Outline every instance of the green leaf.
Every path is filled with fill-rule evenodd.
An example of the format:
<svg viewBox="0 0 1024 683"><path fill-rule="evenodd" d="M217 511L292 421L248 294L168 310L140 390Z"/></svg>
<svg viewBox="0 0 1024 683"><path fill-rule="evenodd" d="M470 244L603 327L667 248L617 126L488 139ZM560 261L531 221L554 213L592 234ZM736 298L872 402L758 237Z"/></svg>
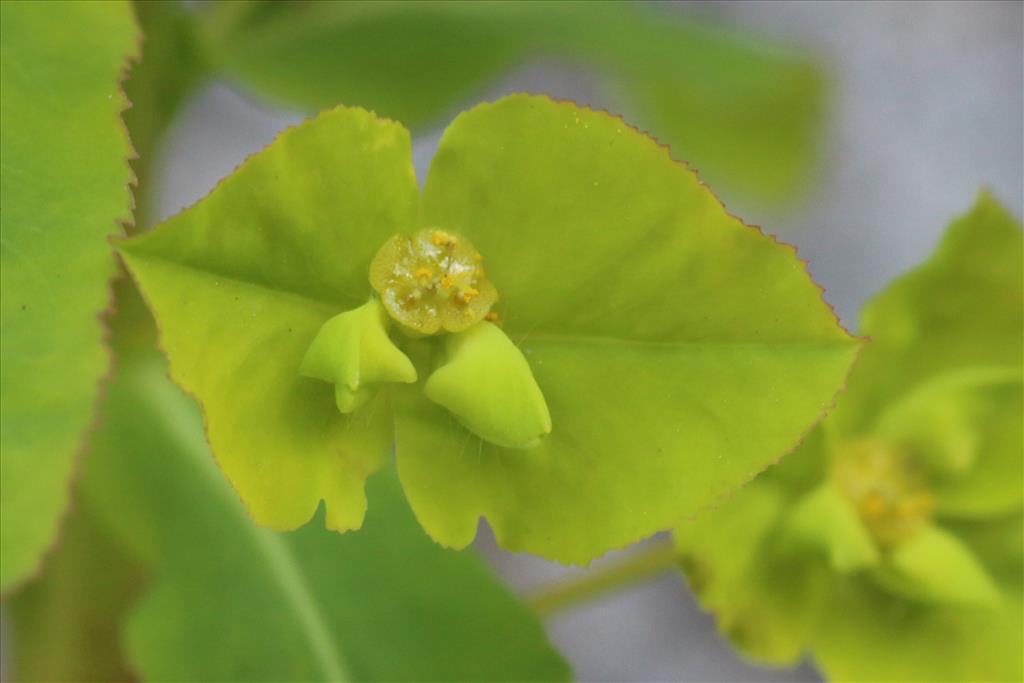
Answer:
<svg viewBox="0 0 1024 683"><path fill-rule="evenodd" d="M125 356L109 395L105 427L97 436L84 481L85 502L128 550L148 564L152 579L124 627L123 640L127 659L142 678L156 680L565 680L570 672L546 641L541 625L486 569L475 555L441 550L424 536L407 508L394 473L388 469L369 481L373 502L363 532L341 537L316 524L288 535L257 528L212 461L193 405L166 380L165 366L151 358Z"/></svg>
<svg viewBox="0 0 1024 683"><path fill-rule="evenodd" d="M1024 424L1020 418L1024 411L1024 389L1019 368L972 368L948 373L923 383L882 415L877 428L880 433L909 448L914 455L929 463L935 469L931 485L938 515L946 517L1000 516L1020 509L1024 499Z"/></svg>
<svg viewBox="0 0 1024 683"><path fill-rule="evenodd" d="M716 187L723 186L762 200L788 202L801 195L815 160L816 134L822 108L822 78L808 58L753 39L688 23L677 14L627 2L549 2L538 3L348 2L287 3L243 2L219 3L203 13L205 43L212 60L231 77L274 102L315 110L343 101L359 104L415 127L436 122L457 103L471 98L495 77L532 59L558 59L585 66L596 72L621 108L638 113L641 121L672 147L677 155L698 165Z"/></svg>
<svg viewBox="0 0 1024 683"><path fill-rule="evenodd" d="M875 576L882 585L913 600L990 607L997 603L999 596L992 579L976 557L953 535L937 526L927 526L891 550Z"/></svg>
<svg viewBox="0 0 1024 683"><path fill-rule="evenodd" d="M259 524L279 529L297 528L312 517L322 498L327 504L327 525L340 531L360 526L366 506L362 483L384 464L392 442L391 420L383 392L355 416L340 415L334 404L332 386L299 375L300 362L321 325L339 312L364 304L371 294L366 272L376 249L392 234L409 230L414 221L418 193L411 163L409 136L403 128L358 109L337 108L281 135L272 145L252 157L202 201L147 234L123 244L124 257L156 317L174 380L197 398L206 413L209 439L218 461Z"/></svg>
<svg viewBox="0 0 1024 683"><path fill-rule="evenodd" d="M980 366L1020 367L1024 351L1024 241L1020 224L990 195L982 192L972 210L952 223L930 260L900 277L864 308L861 331L872 339L859 360L835 415L837 433L858 434L870 430L886 408L902 398L921 383L950 371Z"/></svg>
<svg viewBox="0 0 1024 683"><path fill-rule="evenodd" d="M396 398L398 463L403 484L421 523L441 543L461 548L472 540L479 516L487 517L503 547L579 563L673 525L751 477L788 450L829 405L858 347L840 327L792 252L731 217L688 169L672 161L662 148L613 117L540 97L514 96L460 115L445 133L427 179L418 225L447 228L469 238L487 261L487 272L502 296L498 305L507 335L523 350L550 409L552 433L531 450L503 449L473 436L411 388Z"/></svg>
<svg viewBox="0 0 1024 683"><path fill-rule="evenodd" d="M2 57L2 140L0 144L2 195L0 266L4 275L0 306L3 333L0 408L3 414L0 465L0 586L5 591L31 574L53 539L65 507L76 455L93 415L99 382L109 366L99 314L109 306L108 281L116 269L107 238L120 232L119 223L131 221L130 170L126 162L132 150L119 113L127 104L118 84L136 50L137 31L127 2L21 3L0 4L0 53Z"/></svg>
<svg viewBox="0 0 1024 683"><path fill-rule="evenodd" d="M140 592L144 575L142 568L115 543L90 512L80 505L70 514L61 531L61 542L37 579L12 596L4 605L9 622L5 622L5 644L11 668L4 671L11 681L127 681L134 677L121 652L118 635L120 625Z"/></svg>

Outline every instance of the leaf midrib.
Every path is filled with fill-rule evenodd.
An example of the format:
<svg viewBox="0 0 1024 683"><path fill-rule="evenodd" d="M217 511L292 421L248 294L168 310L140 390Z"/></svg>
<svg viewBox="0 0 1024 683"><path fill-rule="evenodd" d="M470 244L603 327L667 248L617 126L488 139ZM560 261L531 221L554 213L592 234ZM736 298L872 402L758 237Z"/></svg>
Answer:
<svg viewBox="0 0 1024 683"><path fill-rule="evenodd" d="M332 301L290 288L271 286L263 283L245 279L233 274L229 275L221 272L206 269L174 259L156 255L149 252L135 252L125 243L118 248L126 262L149 261L175 267L207 277L228 281L274 294L298 298L318 306L336 310L357 306L364 302L360 297L349 294L342 294L337 301ZM347 297L342 302L341 297ZM144 287L142 292L148 291ZM134 271L135 267L129 268Z"/></svg>
<svg viewBox="0 0 1024 683"><path fill-rule="evenodd" d="M832 340L798 341L785 340L769 341L708 340L704 341L674 340L664 342L616 337L603 335L581 335L529 332L520 335L512 331L506 331L519 347L529 342L584 345L611 345L656 348L732 347L767 348L845 348L858 345L860 341L853 337ZM129 259L149 260L177 267L206 276L237 283L273 294L295 297L321 307L337 310L358 305L359 298L354 297L344 303L329 301L287 288L274 288L234 276L200 268L193 265L167 258L125 250Z"/></svg>

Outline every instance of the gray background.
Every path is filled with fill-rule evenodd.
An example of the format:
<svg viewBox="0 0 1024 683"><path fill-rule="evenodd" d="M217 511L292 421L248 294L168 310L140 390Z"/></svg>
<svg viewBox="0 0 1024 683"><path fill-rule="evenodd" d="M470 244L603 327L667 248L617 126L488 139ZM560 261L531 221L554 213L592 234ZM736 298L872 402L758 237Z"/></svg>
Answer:
<svg viewBox="0 0 1024 683"><path fill-rule="evenodd" d="M731 211L796 244L848 328L856 329L856 315L865 300L897 274L927 257L950 218L968 209L981 186L987 186L1020 217L1024 167L1024 100L1024 12L1020 3L738 2L734 3L681 3L666 9L711 22L737 26L799 46L818 56L833 79L825 138L825 158L814 195L806 205L779 215L729 201ZM678 576L667 575L549 619L550 637L571 661L581 681L764 681L817 680L817 673L808 664L796 670L767 670L744 663L716 636L712 619L700 612ZM191 102L171 132L165 148L166 162L158 175L158 213L166 217L203 196L249 154L267 144L284 127L302 120L304 115L261 107L221 85L212 85ZM555 64L536 63L508 75L476 99L490 99L516 91L542 92L599 106L604 104L586 73ZM524 555L512 555L496 549L485 527L477 546L512 586L523 592L580 572ZM416 168L422 182L441 132L440 128L423 133L414 142Z"/></svg>

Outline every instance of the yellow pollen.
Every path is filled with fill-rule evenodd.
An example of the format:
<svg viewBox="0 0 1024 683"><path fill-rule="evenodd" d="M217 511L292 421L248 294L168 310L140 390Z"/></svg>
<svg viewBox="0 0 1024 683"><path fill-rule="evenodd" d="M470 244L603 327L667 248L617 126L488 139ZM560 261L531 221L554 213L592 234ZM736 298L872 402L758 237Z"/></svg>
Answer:
<svg viewBox="0 0 1024 683"><path fill-rule="evenodd" d="M419 267L415 272L415 277L422 280L425 279L430 280L433 276L432 270L426 267Z"/></svg>
<svg viewBox="0 0 1024 683"><path fill-rule="evenodd" d="M457 239L453 236L443 231L438 230L433 233L431 240L435 246L443 246L452 247L457 244Z"/></svg>
<svg viewBox="0 0 1024 683"><path fill-rule="evenodd" d="M479 295L479 290L471 287L460 293L461 300L465 303L468 303L477 296Z"/></svg>
<svg viewBox="0 0 1024 683"><path fill-rule="evenodd" d="M451 288L454 283L454 278L450 275L446 274L441 278L440 283L443 289L447 289Z"/></svg>
<svg viewBox="0 0 1024 683"><path fill-rule="evenodd" d="M485 319L491 322L495 323L499 321L499 316L497 312L494 311L490 311L485 315Z"/></svg>

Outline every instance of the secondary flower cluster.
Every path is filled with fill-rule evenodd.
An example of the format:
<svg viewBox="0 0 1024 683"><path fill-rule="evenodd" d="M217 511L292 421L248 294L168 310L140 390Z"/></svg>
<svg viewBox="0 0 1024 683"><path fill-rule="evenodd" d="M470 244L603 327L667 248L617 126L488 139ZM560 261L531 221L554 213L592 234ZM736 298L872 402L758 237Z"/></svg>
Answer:
<svg viewBox="0 0 1024 683"><path fill-rule="evenodd" d="M932 260L896 282L865 309L865 331L873 338L849 378L849 389L838 398L836 411L795 451L709 515L677 527L676 540L684 569L704 605L716 614L720 628L742 651L769 663L794 663L807 650L830 679L847 680L1021 680L1023 538L1024 534L1024 384L1022 380L1022 243L1020 225L986 194L971 213L954 223Z"/></svg>

